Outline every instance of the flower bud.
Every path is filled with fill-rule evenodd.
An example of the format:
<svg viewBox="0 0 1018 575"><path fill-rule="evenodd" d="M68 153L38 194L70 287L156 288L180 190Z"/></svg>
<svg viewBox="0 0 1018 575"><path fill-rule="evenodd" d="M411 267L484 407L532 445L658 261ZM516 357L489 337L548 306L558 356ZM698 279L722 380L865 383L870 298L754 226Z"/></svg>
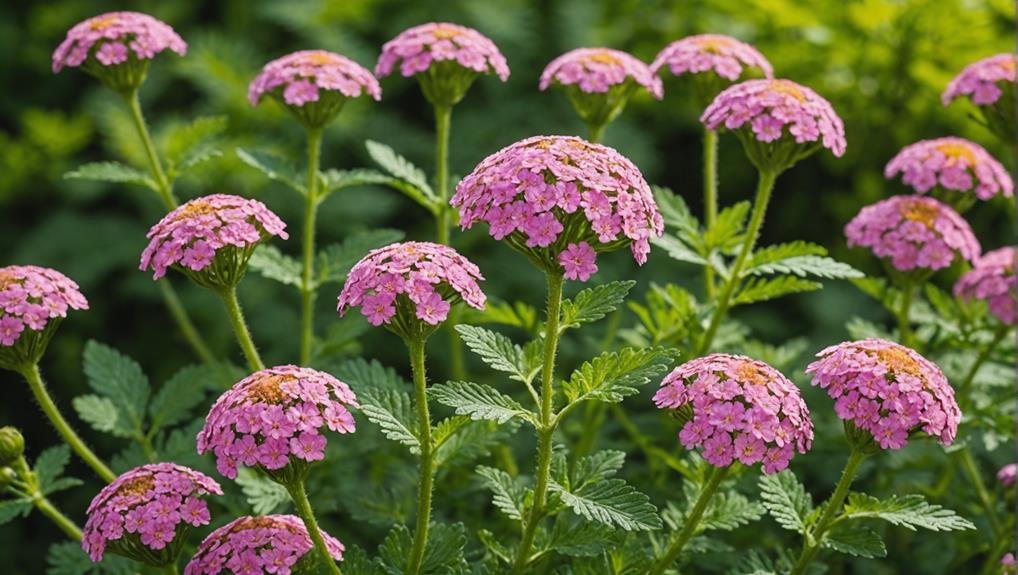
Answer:
<svg viewBox="0 0 1018 575"><path fill-rule="evenodd" d="M23 436L16 428L10 426L0 427L0 466L8 466L23 456L25 444Z"/></svg>

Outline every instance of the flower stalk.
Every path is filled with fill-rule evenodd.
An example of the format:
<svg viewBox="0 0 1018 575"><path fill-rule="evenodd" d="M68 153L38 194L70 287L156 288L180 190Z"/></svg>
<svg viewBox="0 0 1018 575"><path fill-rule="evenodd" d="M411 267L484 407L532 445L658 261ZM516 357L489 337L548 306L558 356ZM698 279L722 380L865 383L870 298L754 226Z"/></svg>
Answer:
<svg viewBox="0 0 1018 575"><path fill-rule="evenodd" d="M19 457L12 463L14 472L17 476L15 483L19 491L23 491L25 495L31 499L34 506L67 535L74 540L79 542L82 538L82 531L74 522L65 515L47 498L41 493L37 478L28 465L23 455Z"/></svg>
<svg viewBox="0 0 1018 575"><path fill-rule="evenodd" d="M713 467L707 478L707 481L700 493L692 509L687 516L683 527L678 536L672 543L663 557L655 564L649 575L662 575L677 560L685 546L695 533L702 517L711 499L721 483L728 474L730 467Z"/></svg>
<svg viewBox="0 0 1018 575"><path fill-rule="evenodd" d="M717 131L706 129L704 133L703 144L704 160L703 171L703 183L705 223L707 229L712 228L716 222L718 209L717 196L718 189L717 176L717 160L718 144ZM713 298L716 290L714 269L709 264L705 269L705 286L708 297Z"/></svg>
<svg viewBox="0 0 1018 575"><path fill-rule="evenodd" d="M304 523L309 535L320 558L329 569L329 573L333 575L341 575L340 569L331 556L328 550L306 493L303 479L285 485L294 503L296 512Z"/></svg>
<svg viewBox="0 0 1018 575"><path fill-rule="evenodd" d="M310 360L313 337L313 309L316 293L314 282L314 258L315 234L318 198L320 155L322 136L322 128L309 128L307 132L308 148L308 169L306 191L306 200L302 246L301 312L300 365L307 365Z"/></svg>
<svg viewBox="0 0 1018 575"><path fill-rule="evenodd" d="M410 356L415 394L415 402L417 411L420 448L420 471L415 532L408 565L408 572L412 575L420 574L426 547L430 521L434 471L434 458L431 425L427 394L427 381L425 359L425 347L426 339L422 337L410 337L406 341Z"/></svg>
<svg viewBox="0 0 1018 575"><path fill-rule="evenodd" d="M265 368L250 333L237 297L236 286L230 286L217 291L225 307L238 342L252 371L258 371Z"/></svg>

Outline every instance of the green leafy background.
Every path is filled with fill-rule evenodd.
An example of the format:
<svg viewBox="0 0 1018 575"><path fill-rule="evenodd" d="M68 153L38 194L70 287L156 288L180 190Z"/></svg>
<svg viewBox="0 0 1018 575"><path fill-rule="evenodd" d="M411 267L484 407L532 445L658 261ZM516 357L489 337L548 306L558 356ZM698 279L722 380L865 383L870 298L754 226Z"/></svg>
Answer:
<svg viewBox="0 0 1018 575"><path fill-rule="evenodd" d="M845 121L849 146L843 159L819 153L779 178L761 245L802 239L824 246L833 257L871 274L880 272L871 256L847 249L840 230L862 205L905 189L882 178L882 167L899 147L921 138L955 134L975 139L1012 167L1014 153L969 119L966 104L942 108L938 95L951 77L970 61L1014 47L1014 6L1007 0L860 0L544 1L224 0L220 2L60 0L0 6L0 63L6 82L0 110L0 247L3 263L32 263L60 269L80 283L92 308L65 321L42 365L58 402L94 445L120 470L153 454L208 469L192 450L197 416L238 373L229 367L180 369L194 360L161 304L156 284L136 268L146 229L161 215L155 196L143 187L63 178L64 174L89 161L116 160L143 169L145 161L124 109L112 94L77 70L52 75L49 55L73 23L108 9L147 11L172 24L190 44L188 56L159 56L142 91L143 104L164 150L173 152L166 135L198 116L223 116L227 125L216 146L226 151L181 178L176 189L183 198L220 191L261 198L297 231L303 202L282 183L268 181L233 152L235 148L273 152L293 165L301 164L302 131L278 106L270 103L253 110L246 100L246 86L264 62L295 49L319 47L340 52L371 68L383 43L408 26L435 19L475 26L501 46L513 72L508 84L481 78L454 112L450 172L465 175L484 155L533 134L583 134L584 128L561 93L537 91L537 75L555 55L577 46L602 45L628 50L648 62L666 43L692 33L725 32L752 42L772 61L778 74L810 86L829 99ZM330 462L313 474L310 491L329 532L374 552L393 521L406 521L414 479L413 462L359 415L360 432L330 441ZM668 78L664 102L639 94L606 133L606 142L634 160L652 183L673 189L700 213L700 112L682 83ZM849 337L843 325L852 317L891 326L879 306L846 281L826 281L823 290L740 308L735 313L762 341L775 344L802 337L790 347L758 349L799 382L810 351ZM381 141L432 173L432 119L416 83L397 77L383 80L383 102L353 102L324 134L323 169L372 166L365 140ZM474 465L501 466L485 454L494 443L509 443L523 468L531 467L532 433L501 431L464 419L455 425L475 425L473 440L446 448L445 457L462 462L437 477L436 519L465 522L467 530L504 533L512 497L492 508ZM326 339L321 365L348 377L372 378L371 392L398 403L406 389L384 364L407 376L405 355L392 334L334 315L335 284L325 278L318 302L317 332ZM320 245L340 242L358 232L392 227L415 239L433 238L431 214L390 188L366 185L339 190L324 203L319 219ZM838 556L835 573L956 573L980 546L978 534L917 534L900 528L887 533L888 558L881 563ZM267 363L290 362L297 355L297 292L252 272L239 294ZM454 237L457 247L482 267L491 297L541 307L544 283L524 259L477 230ZM938 447L920 445L872 459L863 469L859 485L871 493L933 492L931 469L946 458ZM806 391L819 431L814 451L792 466L817 501L828 493L847 453L827 397ZM653 460L608 416L597 444L628 454L619 475L648 493L659 507L681 499L680 475ZM61 541L61 534L37 512L0 527L0 567L4 573L40 573L50 544ZM655 248L648 265L638 270L624 252L600 257L598 280L635 280L630 297L642 300L652 282L696 286L700 272ZM29 390L14 374L3 372L0 422L25 429L32 460L58 439L31 404ZM240 360L217 300L174 277L193 318L219 354ZM676 426L651 408L646 388L622 403L646 445L676 457ZM721 204L750 199L755 175L735 138L722 135L720 153ZM1000 200L978 206L967 215L987 250L1012 238L1013 206ZM286 498L258 477L242 477L219 514L248 512L247 498L262 512L286 507ZM797 546L797 540L766 518L766 529L734 530L724 540L735 548ZM98 484L79 460L71 459L68 470L86 484L60 493L60 505L79 523ZM562 374L598 354L601 324L562 343ZM980 515L961 477L935 498L968 518ZM717 504L734 509L712 529L727 529L762 515L762 508L734 496ZM442 383L449 375L445 337L434 337L429 351L431 379ZM58 573L83 573L80 557L66 544L52 550ZM725 554L707 546L698 560L705 570L725 565ZM120 352L143 367L107 377ZM981 456L997 465L1015 459L1007 444ZM511 492L513 482L490 469L484 480ZM555 527L563 546L591 537ZM518 322L514 337L532 330L534 319L525 309ZM284 254L297 254L298 241L275 243ZM370 362L341 363L362 352ZM471 372L489 374L471 357ZM443 541L462 537L451 526ZM935 280L949 287L951 271ZM757 492L747 475L744 493ZM89 430L88 419L108 433Z"/></svg>

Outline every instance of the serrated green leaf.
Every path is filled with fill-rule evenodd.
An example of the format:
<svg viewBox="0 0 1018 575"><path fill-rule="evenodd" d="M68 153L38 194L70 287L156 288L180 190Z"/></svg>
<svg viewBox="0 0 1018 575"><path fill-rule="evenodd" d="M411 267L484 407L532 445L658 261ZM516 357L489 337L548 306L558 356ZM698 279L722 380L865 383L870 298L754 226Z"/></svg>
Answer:
<svg viewBox="0 0 1018 575"><path fill-rule="evenodd" d="M572 476L571 484L578 487L591 482L596 482L613 476L623 467L625 460L625 453L617 450L602 450L587 456L581 457L576 463Z"/></svg>
<svg viewBox="0 0 1018 575"><path fill-rule="evenodd" d="M522 347L512 342L508 337L496 332L475 326L462 324L455 327L465 345L493 369L510 374L510 378L521 382L528 383L532 381L541 367L540 363L535 365L532 360L524 351Z"/></svg>
<svg viewBox="0 0 1018 575"><path fill-rule="evenodd" d="M885 557L887 553L883 540L877 533L870 529L863 527L836 526L825 534L821 542L822 546L842 553L865 558L872 558Z"/></svg>
<svg viewBox="0 0 1018 575"><path fill-rule="evenodd" d="M751 205L749 201L742 201L725 208L719 212L715 221L704 233L703 240L708 249L728 251L739 245L747 216L748 217Z"/></svg>
<svg viewBox="0 0 1018 575"><path fill-rule="evenodd" d="M86 344L83 356L84 371L89 383L93 390L111 400L123 418L139 433L143 431L143 422L146 411L150 390L148 379L134 360L103 344L91 340Z"/></svg>
<svg viewBox="0 0 1018 575"><path fill-rule="evenodd" d="M389 439L407 446L412 453L420 453L420 441L415 413L410 395L406 392L394 390L373 390L359 395L361 405L360 409L367 419L380 427L383 434Z"/></svg>
<svg viewBox="0 0 1018 575"><path fill-rule="evenodd" d="M770 264L791 258L803 256L828 256L828 250L822 246L809 242L799 240L791 242L773 245L756 249L751 255L744 268L747 272L755 267Z"/></svg>
<svg viewBox="0 0 1018 575"><path fill-rule="evenodd" d="M351 268L371 250L400 241L404 236L403 232L397 230L383 229L375 229L356 233L352 235L339 244L332 244L326 247L316 255L315 271L317 279L315 287L330 283L340 282L344 281Z"/></svg>
<svg viewBox="0 0 1018 575"><path fill-rule="evenodd" d="M744 276L750 275L789 274L801 277L819 277L827 279L835 279L858 278L864 277L863 273L847 264L840 262L828 257L813 255L804 255L783 258L779 260L760 264L745 270Z"/></svg>
<svg viewBox="0 0 1018 575"><path fill-rule="evenodd" d="M457 414L468 416L476 420L491 420L501 424L507 422L515 417L519 417L533 424L537 420L531 413L510 397L501 393L490 386L471 382L454 381L434 386L429 391L429 396L446 406L454 408Z"/></svg>
<svg viewBox="0 0 1018 575"><path fill-rule="evenodd" d="M284 254L275 246L261 243L255 250L249 260L249 267L265 277L287 285L291 285L299 288L302 283L302 268L300 263L293 257Z"/></svg>
<svg viewBox="0 0 1018 575"><path fill-rule="evenodd" d="M239 469L236 481L241 487L247 501L255 515L264 515L278 512L281 507L290 501L290 496L285 487L267 478L248 468L244 467Z"/></svg>
<svg viewBox="0 0 1018 575"><path fill-rule="evenodd" d="M791 471L786 470L776 474L764 475L760 478L759 483L763 504L779 525L786 529L804 534L807 526L807 518L813 511L812 499L803 486Z"/></svg>
<svg viewBox="0 0 1018 575"><path fill-rule="evenodd" d="M580 366L563 385L563 390L567 399L572 403L587 400L593 400L611 403L620 402L627 396L637 393L637 387L646 383L653 377L663 374L674 358L674 352L660 347L654 348L636 349L627 347L615 352L605 352Z"/></svg>
<svg viewBox="0 0 1018 575"><path fill-rule="evenodd" d="M150 429L156 430L175 425L187 419L193 409L205 400L205 390L208 386L208 382L220 368L195 365L183 368L166 381L153 397L149 405Z"/></svg>
<svg viewBox="0 0 1018 575"><path fill-rule="evenodd" d="M732 301L732 306L766 301L789 294L817 290L823 287L821 283L792 276L778 276L771 278L754 278L744 284Z"/></svg>
<svg viewBox="0 0 1018 575"><path fill-rule="evenodd" d="M678 238L668 234L658 237L652 237L650 241L656 247L663 249L673 259L683 262L691 263L703 266L708 266L711 262L693 248Z"/></svg>
<svg viewBox="0 0 1018 575"><path fill-rule="evenodd" d="M462 524L449 525L440 523L433 523L430 528L420 572L422 574L441 574L452 573L464 564L462 554L466 541L465 529ZM393 573L406 573L413 539L408 529L402 525L397 525L392 528L379 548L380 559Z"/></svg>
<svg viewBox="0 0 1018 575"><path fill-rule="evenodd" d="M625 281L615 281L585 289L580 292L572 299L564 300L561 305L561 330L600 320L620 306L636 282L631 280Z"/></svg>
<svg viewBox="0 0 1018 575"><path fill-rule="evenodd" d="M588 520L618 527L628 531L653 530L661 527L661 521L655 506L650 503L649 497L621 479L608 479L600 482L589 483L572 493L555 481L551 482L550 489L559 495L561 501L575 513Z"/></svg>
<svg viewBox="0 0 1018 575"><path fill-rule="evenodd" d="M306 196L306 186L302 183L304 177L296 168L277 156L266 153L237 148L235 153L244 163L258 170L271 180L280 182L301 194Z"/></svg>
<svg viewBox="0 0 1018 575"><path fill-rule="evenodd" d="M652 189L657 205L666 225L670 227L676 228L679 239L693 247L694 253L702 248L702 235L699 222L690 210L682 197L676 194L669 188L653 185Z"/></svg>
<svg viewBox="0 0 1018 575"><path fill-rule="evenodd" d="M64 179L77 179L117 183L128 183L143 186L153 190L159 190L156 182L145 172L118 162L110 161L86 163L72 171L64 174Z"/></svg>
<svg viewBox="0 0 1018 575"><path fill-rule="evenodd" d="M101 562L93 563L78 542L65 541L51 545L47 554L46 561L48 566L46 570L47 575L136 575L138 571L137 564L129 559L109 553L104 556Z"/></svg>
<svg viewBox="0 0 1018 575"><path fill-rule="evenodd" d="M118 407L108 398L92 394L87 394L73 399L72 405L79 417L94 429L101 432L124 438L130 438L136 436L137 431L132 422L124 420L119 417Z"/></svg>
<svg viewBox="0 0 1018 575"><path fill-rule="evenodd" d="M66 445L58 445L60 446L51 447L42 452L38 457L35 462L32 470L41 488L44 492L57 481L69 462L70 458L70 448Z"/></svg>
<svg viewBox="0 0 1018 575"><path fill-rule="evenodd" d="M437 213L441 206L423 171L415 166L405 158L397 153L390 146L369 139L365 143L369 156L386 171L395 178L387 184L403 193L433 213Z"/></svg>
<svg viewBox="0 0 1018 575"><path fill-rule="evenodd" d="M357 169L344 170L330 169L319 174L320 180L319 199L323 199L329 194L346 188L370 185L384 185L393 186L395 178L372 169L357 168Z"/></svg>
<svg viewBox="0 0 1018 575"><path fill-rule="evenodd" d="M547 542L544 547L570 557L595 557L613 544L613 529L603 524L577 520L566 515L560 515L556 518Z"/></svg>
<svg viewBox="0 0 1018 575"><path fill-rule="evenodd" d="M504 445L508 438L518 430L520 420L514 419L505 424L499 424L493 421L483 420L473 420L466 416L457 415L440 422L433 434L436 468L461 466L488 455L495 446ZM446 425L457 428L443 439L443 429Z"/></svg>
<svg viewBox="0 0 1018 575"><path fill-rule="evenodd" d="M20 516L25 517L32 511L33 505L30 499L23 498L11 499L0 501L0 526Z"/></svg>
<svg viewBox="0 0 1018 575"><path fill-rule="evenodd" d="M866 494L854 492L849 494L844 510L844 518L849 519L879 519L914 531L919 528L935 531L971 530L976 528L970 521L958 515L954 511L927 502L923 496L915 494L900 496L893 496L885 500L881 500Z"/></svg>
<svg viewBox="0 0 1018 575"><path fill-rule="evenodd" d="M380 390L404 390L410 388L410 383L398 374L393 368L385 366L376 360L368 361L362 358L356 358L339 364L333 371L338 378L350 385L358 396Z"/></svg>
<svg viewBox="0 0 1018 575"><path fill-rule="evenodd" d="M524 499L528 490L524 486L520 478L514 478L502 470L481 465L477 467L475 472L483 478L483 483L493 494L492 504L512 520L521 521L525 511Z"/></svg>
<svg viewBox="0 0 1018 575"><path fill-rule="evenodd" d="M219 116L206 116L198 117L186 124L175 128L165 137L163 146L167 160L172 165L178 165L184 162L188 156L194 153L195 149L207 144L227 130L228 122L226 116Z"/></svg>
<svg viewBox="0 0 1018 575"><path fill-rule="evenodd" d="M712 498L708 507L701 519L698 529L702 531L715 530L722 530L729 531L758 520L764 515L765 509L762 504L750 501L743 495L734 491L716 493Z"/></svg>
<svg viewBox="0 0 1018 575"><path fill-rule="evenodd" d="M538 313L536 308L524 302L517 302L511 303L490 298L486 304L485 309L480 311L468 308L464 318L464 322L475 323L490 323L506 325L519 328L529 333L534 333L539 326Z"/></svg>

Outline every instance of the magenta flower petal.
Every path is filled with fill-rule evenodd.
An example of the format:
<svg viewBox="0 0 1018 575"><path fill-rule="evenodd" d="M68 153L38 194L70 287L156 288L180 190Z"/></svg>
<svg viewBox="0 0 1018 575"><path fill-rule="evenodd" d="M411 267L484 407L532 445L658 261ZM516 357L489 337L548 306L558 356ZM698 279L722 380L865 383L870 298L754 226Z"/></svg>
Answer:
<svg viewBox="0 0 1018 575"><path fill-rule="evenodd" d="M225 570L235 574L287 574L298 571L295 566L310 568L313 564L301 560L308 556L312 562L318 559L310 553L313 544L302 521L294 515L268 515L257 517L241 517L214 531L201 543L185 569L184 575L218 575ZM323 531L326 548L333 559L341 562L345 548L341 542Z"/></svg>
<svg viewBox="0 0 1018 575"><path fill-rule="evenodd" d="M366 69L350 59L338 54L321 50L309 50L292 53L265 64L260 74L249 84L248 99L254 107L259 103L265 94L278 92L286 105L298 107L318 100L319 91L334 92L346 98L356 98L366 93L376 101L381 99L381 88L376 78Z"/></svg>
<svg viewBox="0 0 1018 575"><path fill-rule="evenodd" d="M767 79L773 76L773 68L766 58L754 47L729 36L713 34L690 36L671 43L658 54L651 65L652 72L657 73L666 66L675 76L712 72L720 77L732 82L739 80L747 68L757 68Z"/></svg>
<svg viewBox="0 0 1018 575"><path fill-rule="evenodd" d="M508 79L510 72L505 58L491 40L474 29L450 23L427 23L405 30L384 45L375 70L377 77L387 77L398 66L402 76L407 77L426 72L433 62L452 61L465 68L481 74L494 73L504 82Z"/></svg>
<svg viewBox="0 0 1018 575"><path fill-rule="evenodd" d="M14 346L26 329L36 332L43 331L51 320L66 317L68 309L83 310L88 309L88 303L76 283L61 273L49 268L27 265L13 265L0 268L0 346L7 347Z"/></svg>
<svg viewBox="0 0 1018 575"><path fill-rule="evenodd" d="M1012 486L1016 483L1016 478L1018 478L1018 464L1012 463L1004 466L999 470L996 476L998 481L1003 487L1008 488Z"/></svg>
<svg viewBox="0 0 1018 575"><path fill-rule="evenodd" d="M1016 257L1016 247L1004 247L987 253L974 262L973 268L961 276L954 287L954 294L967 300L976 299L987 301L990 312L1006 325L1015 325L1018 321L1018 313L1016 313L1016 299L1018 299L1018 286L1015 275Z"/></svg>
<svg viewBox="0 0 1018 575"><path fill-rule="evenodd" d="M65 38L52 55L52 67L54 74L65 67L79 67L91 58L101 66L114 66L124 63L131 57L141 60L150 60L157 54L166 50L170 50L182 56L187 53L187 45L169 25L149 15L135 12L110 12L82 21L70 29Z"/></svg>
<svg viewBox="0 0 1018 575"><path fill-rule="evenodd" d="M954 136L920 141L905 147L888 163L885 169L885 177L890 179L900 174L903 182L919 193L926 193L935 188L971 193L982 200L988 200L999 194L1008 197L1013 197L1013 181L1008 171L981 146L968 140Z"/></svg>
<svg viewBox="0 0 1018 575"><path fill-rule="evenodd" d="M661 81L646 64L626 52L605 48L579 48L561 55L547 65L540 77L539 88L545 91L553 82L565 86L576 86L584 93L606 93L611 88L631 80L645 89L658 99L663 98L663 89Z"/></svg>
<svg viewBox="0 0 1018 575"><path fill-rule="evenodd" d="M1000 84L1005 83L1016 84L1016 65L1018 65L1018 56L1010 53L1004 53L985 58L968 65L950 82L941 97L943 104L948 105L952 100L967 95L976 106L988 106L996 103L1003 93Z"/></svg>

